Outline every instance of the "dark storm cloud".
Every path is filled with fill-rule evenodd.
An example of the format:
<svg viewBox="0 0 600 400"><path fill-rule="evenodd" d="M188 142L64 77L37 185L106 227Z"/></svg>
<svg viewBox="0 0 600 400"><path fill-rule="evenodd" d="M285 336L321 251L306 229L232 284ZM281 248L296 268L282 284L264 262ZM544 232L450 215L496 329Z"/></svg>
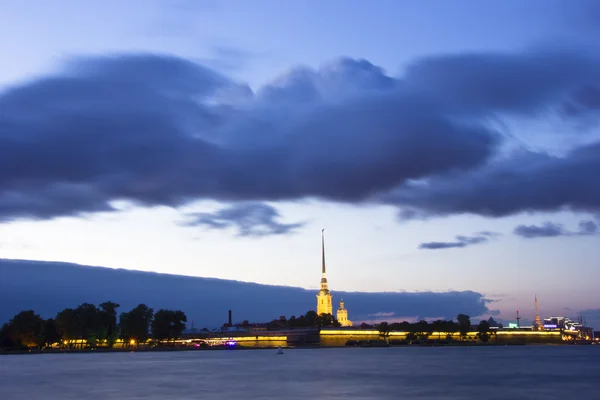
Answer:
<svg viewBox="0 0 600 400"><path fill-rule="evenodd" d="M589 212L600 212L600 187L597 183L597 173L600 169L600 142L582 146L561 157L546 155L525 151L466 174L456 173L431 178L424 184L405 183L384 197L384 201L407 208L400 217L407 218L457 214L475 214L496 217L506 216L524 211L554 211L562 209Z"/></svg>
<svg viewBox="0 0 600 400"><path fill-rule="evenodd" d="M546 111L548 107L557 106L557 101L564 99L590 82L598 82L600 73L597 69L600 64L598 59L581 53L561 50L531 49L525 52L509 54L491 53L471 53L429 57L418 60L407 68L405 76L405 84L444 103L451 102L454 111L477 116L484 114L507 112L526 116L542 111Z"/></svg>
<svg viewBox="0 0 600 400"><path fill-rule="evenodd" d="M590 183L592 167L597 167L598 144L579 149L562 159L537 154L527 155L525 161L535 163L536 168L522 169L524 159L506 160L498 165L489 162L501 142L499 134L489 129L485 121L500 114L536 115L541 110L563 105L584 87L598 85L600 66L596 59L574 51L531 51L512 54L478 54L431 57L412 62L402 78L392 78L366 60L338 59L316 70L297 68L253 93L247 85L237 83L212 70L180 58L154 55L134 55L78 59L53 75L9 88L0 95L0 221L18 218L45 218L109 210L114 200L126 200L137 204L177 206L199 199L226 201L278 201L313 197L344 202L384 202L402 207L407 214L423 215L467 212L500 215L527 209L555 209L564 205L582 209L597 208L598 190ZM415 186L406 182L425 180L428 184ZM549 196L550 178L554 186Z"/></svg>
<svg viewBox="0 0 600 400"><path fill-rule="evenodd" d="M293 233L305 224L301 223L285 223L279 222L280 215L276 208L262 203L251 202L238 204L223 208L213 213L191 213L187 214L188 220L181 225L188 226L204 226L213 229L224 229L233 227L237 229L239 236L250 237L259 237L273 235L280 235Z"/></svg>
<svg viewBox="0 0 600 400"><path fill-rule="evenodd" d="M448 242L424 242L419 245L419 249L437 250L438 249L463 248L472 245L485 243L489 241L493 237L498 235L492 232L481 232L474 236L467 236L459 235L455 236L456 241Z"/></svg>
<svg viewBox="0 0 600 400"><path fill-rule="evenodd" d="M142 302L155 309L163 308L183 310L196 327L220 327L227 319L227 310L232 309L234 322L246 320L257 322L271 321L282 315L286 316L303 314L315 307L315 291L292 287L276 286L210 278L201 278L95 267L88 267L65 263L0 259L0 325L22 310L33 309L45 318L54 317L59 310L86 302L98 304L108 299L121 305L120 311L127 311ZM417 315L426 318L441 317L453 320L459 312L474 316L488 313L487 302L483 294L472 291L426 292L388 292L384 293L340 292L333 290L335 304L343 297L353 322L369 319L369 314L385 309L397 316Z"/></svg>
<svg viewBox="0 0 600 400"><path fill-rule="evenodd" d="M585 220L579 222L579 229L576 231L572 231L565 229L562 225L548 221L541 225L519 225L514 230L514 234L527 239L548 237L569 236L588 236L598 234L598 225L593 220Z"/></svg>

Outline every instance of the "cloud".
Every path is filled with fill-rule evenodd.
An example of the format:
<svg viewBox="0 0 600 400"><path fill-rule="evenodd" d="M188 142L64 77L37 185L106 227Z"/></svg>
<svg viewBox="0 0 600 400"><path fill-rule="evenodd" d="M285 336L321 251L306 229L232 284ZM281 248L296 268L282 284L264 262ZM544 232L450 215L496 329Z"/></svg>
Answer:
<svg viewBox="0 0 600 400"><path fill-rule="evenodd" d="M548 221L541 225L519 225L514 230L514 234L528 239L534 238L568 236L586 236L598 234L598 227L595 221L589 220L580 221L578 231L570 231L564 228L562 225Z"/></svg>
<svg viewBox="0 0 600 400"><path fill-rule="evenodd" d="M405 208L401 218L423 217L458 214L474 214L493 217L502 217L522 212L543 211L549 212L566 209L585 212L600 212L600 188L596 183L595 171L600 169L600 142L594 142L577 148L560 157L523 150L507 158L489 162L486 166L470 172L440 175L429 178L425 184L405 183L384 196L383 201Z"/></svg>
<svg viewBox="0 0 600 400"><path fill-rule="evenodd" d="M414 60L401 77L392 77L366 60L339 58L314 69L297 67L255 91L215 70L177 57L141 54L75 59L59 72L5 89L0 96L0 220L38 219L114 210L114 202L124 200L142 206L163 205L177 207L203 198L226 202L263 202L313 198L352 203L394 204L408 214L429 216L470 212L498 216L525 210L553 210L565 206L581 210L599 210L599 192L592 173L598 166L600 143L586 145L561 158L531 152L497 162L504 136L490 127L489 120L505 114L539 118L541 111L557 109L583 87L597 85L600 80L600 61L582 51L530 50L520 52L444 55Z"/></svg>
<svg viewBox="0 0 600 400"><path fill-rule="evenodd" d="M390 317L394 316L394 312L375 312L377 313L368 314L368 317Z"/></svg>
<svg viewBox="0 0 600 400"><path fill-rule="evenodd" d="M587 309L579 312L579 315L584 318L584 320L587 326L593 327L595 331L598 331L600 326L600 309ZM576 316L572 316L573 319Z"/></svg>
<svg viewBox="0 0 600 400"><path fill-rule="evenodd" d="M213 213L191 213L187 214L188 220L181 225L188 226L204 226L213 229L224 229L234 227L238 230L238 236L247 237L259 237L273 235L281 235L293 233L298 229L304 225L304 223L284 223L278 222L280 215L276 208L266 204L260 203L239 203L219 210Z"/></svg>
<svg viewBox="0 0 600 400"><path fill-rule="evenodd" d="M163 308L183 310L196 327L218 327L227 321L227 310L232 309L235 323L245 320L260 322L273 320L282 316L299 315L315 308L315 291L301 288L259 284L219 279L182 276L97 267L89 267L66 263L0 259L0 317L0 325L22 310L33 309L45 318L54 317L59 310L86 302L98 304L108 299L121 305L120 311L127 311L142 302L155 309ZM414 315L452 319L461 312L474 316L488 313L483 294L473 291L377 293L336 291L332 286L334 300L344 299L350 318L354 321L367 320L369 315L384 310L398 316Z"/></svg>
<svg viewBox="0 0 600 400"><path fill-rule="evenodd" d="M419 245L419 249L426 249L433 250L440 249L459 248L463 248L472 245L484 243L488 242L490 238L498 235L497 233L491 232L483 231L474 236L465 236L459 235L455 236L456 240L452 242L424 242Z"/></svg>
<svg viewBox="0 0 600 400"><path fill-rule="evenodd" d="M530 225L519 225L514 229L514 233L519 236L526 238L548 237L565 236L569 234L561 225L550 222L545 222L542 226Z"/></svg>

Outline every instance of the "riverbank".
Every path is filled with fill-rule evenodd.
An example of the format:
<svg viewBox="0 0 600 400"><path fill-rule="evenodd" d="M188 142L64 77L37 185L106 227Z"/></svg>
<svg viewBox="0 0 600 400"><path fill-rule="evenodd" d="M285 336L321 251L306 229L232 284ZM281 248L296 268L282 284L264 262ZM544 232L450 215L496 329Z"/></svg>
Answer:
<svg viewBox="0 0 600 400"><path fill-rule="evenodd" d="M162 352L203 351L229 351L252 350L277 350L279 346L267 347L269 346L258 347L242 346L226 347L222 346L204 347L151 347L129 348L97 348L75 349L55 349L51 348L42 350L38 349L26 350L0 350L0 355L22 355L45 354L79 354L102 353L121 353L144 352ZM594 345L597 343L591 342L540 343L488 343L457 342L456 343L432 344L381 345L365 346L321 346L317 345L307 346L282 346L281 348L285 350L292 349L302 350L303 349L321 349L319 350L346 348L366 349L379 348L411 348L434 347L504 347L525 346L529 347L534 346L562 346L585 345Z"/></svg>

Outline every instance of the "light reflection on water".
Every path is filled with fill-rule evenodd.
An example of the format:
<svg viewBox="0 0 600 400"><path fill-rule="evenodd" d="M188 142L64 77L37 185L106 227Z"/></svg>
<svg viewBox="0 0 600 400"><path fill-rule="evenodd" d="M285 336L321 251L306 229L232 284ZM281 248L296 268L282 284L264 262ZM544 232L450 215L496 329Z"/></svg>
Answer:
<svg viewBox="0 0 600 400"><path fill-rule="evenodd" d="M286 350L284 355L276 355L274 350L67 354L0 356L0 399L88 399L92 400L129 399L233 399L237 398L288 399L447 399L484 398L490 400L503 399L542 399L597 398L600 388L600 346L519 346L515 347L421 348L370 348Z"/></svg>

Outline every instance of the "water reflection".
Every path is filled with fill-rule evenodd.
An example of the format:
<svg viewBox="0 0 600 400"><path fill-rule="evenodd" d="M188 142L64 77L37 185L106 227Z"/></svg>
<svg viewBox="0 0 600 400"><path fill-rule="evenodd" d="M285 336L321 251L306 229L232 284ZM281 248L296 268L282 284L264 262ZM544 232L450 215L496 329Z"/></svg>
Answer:
<svg viewBox="0 0 600 400"><path fill-rule="evenodd" d="M551 399L579 397L595 398L600 388L599 346L518 347L450 348L403 348L286 350L284 355L276 355L275 350L207 351L90 354L55 354L0 357L0 400L45 398L105 400L114 399L224 399L238 398L285 399L395 399L399 397L426 399L463 399L471 395L488 399Z"/></svg>

